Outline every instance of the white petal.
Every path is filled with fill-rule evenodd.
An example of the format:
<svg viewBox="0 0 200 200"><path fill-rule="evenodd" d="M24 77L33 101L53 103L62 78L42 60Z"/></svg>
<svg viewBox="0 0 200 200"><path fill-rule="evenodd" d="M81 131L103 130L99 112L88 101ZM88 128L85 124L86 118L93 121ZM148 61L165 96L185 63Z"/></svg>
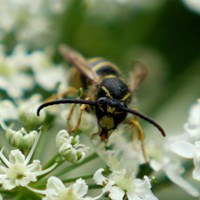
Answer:
<svg viewBox="0 0 200 200"><path fill-rule="evenodd" d="M24 163L25 161L25 157L20 150L16 149L17 150L13 150L10 152L9 159L9 160L11 164L20 163Z"/></svg>
<svg viewBox="0 0 200 200"><path fill-rule="evenodd" d="M162 166L162 164L155 160L151 160L153 161L150 161L150 166L156 171L157 171L161 170Z"/></svg>
<svg viewBox="0 0 200 200"><path fill-rule="evenodd" d="M76 181L73 185L73 190L76 192L77 196L82 197L87 194L88 190L88 186L87 186L85 181L84 180L80 178L81 179L76 180Z"/></svg>
<svg viewBox="0 0 200 200"><path fill-rule="evenodd" d="M109 193L110 191L109 196L111 199L112 200L122 200L125 194L125 192L120 188L116 186L112 186L114 187L111 187Z"/></svg>
<svg viewBox="0 0 200 200"><path fill-rule="evenodd" d="M173 169L168 167L165 171L167 176L168 176L169 179L180 187L184 189L186 192L195 197L198 197L199 195L199 194L198 190L189 183L182 178L178 172Z"/></svg>
<svg viewBox="0 0 200 200"><path fill-rule="evenodd" d="M33 173L38 172L42 171L42 166L40 165L40 161L38 160L33 160L33 161L29 166L28 164L27 169L31 172L35 172Z"/></svg>
<svg viewBox="0 0 200 200"><path fill-rule="evenodd" d="M127 194L128 200L140 200L142 199L138 196L139 195L134 192L128 192Z"/></svg>
<svg viewBox="0 0 200 200"><path fill-rule="evenodd" d="M189 143L190 142L181 141L180 142L176 142L171 145L171 150L178 154L178 155L182 156L186 158L193 158L195 150L195 146Z"/></svg>
<svg viewBox="0 0 200 200"><path fill-rule="evenodd" d="M107 178L103 176L102 172L105 170L101 168L99 169L95 172L95 173L93 177L94 180L97 185L103 185L104 182L107 181Z"/></svg>
<svg viewBox="0 0 200 200"><path fill-rule="evenodd" d="M0 102L0 106L1 110L0 111L0 115L2 119L2 120L15 119L17 118L17 110L13 103L12 102L8 100L5 100Z"/></svg>
<svg viewBox="0 0 200 200"><path fill-rule="evenodd" d="M193 171L193 175L192 173L194 179L198 180L199 182L200 180L200 160L198 158L194 158L194 163L195 167Z"/></svg>
<svg viewBox="0 0 200 200"><path fill-rule="evenodd" d="M2 188L6 190L11 190L16 187L16 186L15 182L7 179L5 179L2 185Z"/></svg>
<svg viewBox="0 0 200 200"><path fill-rule="evenodd" d="M47 182L47 189L51 189L57 192L61 191L61 190L65 189L65 187L61 180L58 178L53 176L49 178Z"/></svg>

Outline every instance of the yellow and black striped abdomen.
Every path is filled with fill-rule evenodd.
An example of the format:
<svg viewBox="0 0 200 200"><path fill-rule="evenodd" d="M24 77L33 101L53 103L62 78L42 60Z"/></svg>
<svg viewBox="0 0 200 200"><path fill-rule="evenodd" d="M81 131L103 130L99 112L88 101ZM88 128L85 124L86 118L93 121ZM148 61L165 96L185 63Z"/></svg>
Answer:
<svg viewBox="0 0 200 200"><path fill-rule="evenodd" d="M102 78L102 80L100 84L98 86L97 94L96 98L97 98L105 96L111 99L116 99L123 102L129 103L131 98L131 94L127 85L125 81L122 79L121 74L119 69L116 65L105 59L98 57L90 59L87 62L89 67L97 74Z"/></svg>
<svg viewBox="0 0 200 200"><path fill-rule="evenodd" d="M120 72L117 66L109 61L102 58L97 57L95 58L90 59L86 62L88 62L88 66L97 74L101 77L103 77L109 75L120 76Z"/></svg>

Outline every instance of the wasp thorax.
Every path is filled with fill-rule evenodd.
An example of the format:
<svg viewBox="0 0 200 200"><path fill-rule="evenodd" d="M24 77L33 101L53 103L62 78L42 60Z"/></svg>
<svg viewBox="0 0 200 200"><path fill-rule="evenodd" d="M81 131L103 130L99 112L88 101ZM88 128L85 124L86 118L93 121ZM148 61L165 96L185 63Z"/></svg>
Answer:
<svg viewBox="0 0 200 200"><path fill-rule="evenodd" d="M111 99L115 99L121 101L119 102L129 103L131 100L131 94L127 85L121 78L114 76L108 76L104 78L101 83L98 87L97 98L98 99L101 97L107 97Z"/></svg>

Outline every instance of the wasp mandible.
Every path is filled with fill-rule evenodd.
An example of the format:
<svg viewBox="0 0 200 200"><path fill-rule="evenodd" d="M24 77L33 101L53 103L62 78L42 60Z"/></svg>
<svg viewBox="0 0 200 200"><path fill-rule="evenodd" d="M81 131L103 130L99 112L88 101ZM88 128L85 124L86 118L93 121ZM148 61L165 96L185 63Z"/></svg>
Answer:
<svg viewBox="0 0 200 200"><path fill-rule="evenodd" d="M155 121L149 117L138 111L129 107L130 104L133 97L133 93L144 78L146 74L146 69L140 62L136 62L133 70L131 73L129 85L122 77L119 68L114 64L106 59L100 58L85 59L81 54L67 46L61 45L59 49L64 59L74 66L72 75L69 81L71 85L70 91L77 91L81 88L83 88L83 95L77 99L64 99L56 100L44 103L38 108L37 112L38 116L40 112L45 107L57 104L72 104L67 120L69 129L70 132L74 132L80 125L82 114L86 109L88 107L90 107L91 112L95 113L98 123L99 134L101 141L107 141L111 133L123 122L125 122L137 128L139 133L138 137L141 141L143 154L145 158L144 146L143 142L144 138L142 130L139 124L134 118L130 119L127 118L128 113L138 117L148 122L157 128L164 137L166 134L162 127ZM78 116L77 123L74 128L70 129L70 121L74 108L75 104L80 104L80 111Z"/></svg>

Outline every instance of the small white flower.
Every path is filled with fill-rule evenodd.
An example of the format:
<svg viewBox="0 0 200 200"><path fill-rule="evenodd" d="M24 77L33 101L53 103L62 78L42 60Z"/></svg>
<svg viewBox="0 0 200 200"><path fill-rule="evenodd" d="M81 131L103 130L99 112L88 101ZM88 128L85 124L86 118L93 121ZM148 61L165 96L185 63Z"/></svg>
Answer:
<svg viewBox="0 0 200 200"><path fill-rule="evenodd" d="M88 191L88 187L85 182L84 180L80 179L76 180L76 182L68 187L65 187L65 186L59 178L53 176L49 178L47 183L47 187L44 193L45 193L46 197L43 198L43 200L92 200L97 198L85 197L84 196L86 195Z"/></svg>
<svg viewBox="0 0 200 200"><path fill-rule="evenodd" d="M17 119L17 111L16 107L11 101L7 100L2 100L4 101L0 101L0 116L3 121L9 120L12 119Z"/></svg>
<svg viewBox="0 0 200 200"><path fill-rule="evenodd" d="M196 141L196 140L200 140L200 101L197 102L197 103L193 105L189 112L189 115L187 123L184 126L184 127L186 131L190 138Z"/></svg>
<svg viewBox="0 0 200 200"><path fill-rule="evenodd" d="M72 163L81 162L86 156L89 150L89 148L84 145L79 143L79 136L74 136L76 137L70 136L66 130L62 130L60 131L59 131L56 137L56 143L58 150L59 154L65 158L65 160L66 160Z"/></svg>
<svg viewBox="0 0 200 200"><path fill-rule="evenodd" d="M57 165L56 163L47 169L42 171L42 167L39 160L34 160L30 165L29 163L32 156L37 145L38 139L39 141L39 135L33 144L32 148L26 158L23 153L18 149L14 150L11 151L9 155L9 159L6 158L2 152L1 150L0 155L0 160L1 158L2 162L0 165L0 185L1 183L3 189L7 190L11 190L18 186L26 187L31 182L36 182L37 180L37 176L39 176L45 174L54 169Z"/></svg>
<svg viewBox="0 0 200 200"><path fill-rule="evenodd" d="M63 81L66 89L67 87L67 79L66 81L67 76L67 72L65 67L60 65L57 65L57 66L53 64L51 59L52 53L51 51L47 51L48 49L45 51L35 51L31 54L29 56L29 65L33 71L37 83L42 87L47 90L50 90L55 89L56 85L62 83ZM48 74L47 72L48 70Z"/></svg>
<svg viewBox="0 0 200 200"><path fill-rule="evenodd" d="M16 120L16 119L27 126L27 127L32 128L33 125L37 125L42 123L40 122L43 122L46 116L45 112L42 112L39 118L36 114L37 109L42 103L41 99L41 95L37 94L35 94L29 98L25 100L24 99L16 100L15 104L11 101L8 100L0 101L0 116L1 120L6 121L12 119L12 120Z"/></svg>
<svg viewBox="0 0 200 200"><path fill-rule="evenodd" d="M187 193L195 197L199 196L199 193L197 189L188 182L190 181L185 180L182 176L183 172L184 174L184 169L180 160L178 160L176 156L171 152L171 144L178 140L182 139L183 137L176 136L175 138L174 136L169 138L162 142L160 140L159 142L154 140L151 143L152 146L149 146L148 149L153 157L150 162L150 166L152 167L154 171L158 172L159 171L164 173L170 180L181 188L185 190ZM159 149L159 151L156 150Z"/></svg>
<svg viewBox="0 0 200 200"><path fill-rule="evenodd" d="M23 186L23 187L27 185L31 182L35 182L37 179L36 177L38 173L42 171L42 168L39 160L34 160L32 164L28 164L27 161L21 151L17 149L18 150L13 150L11 151L9 156L9 160L8 161L1 151L0 157L4 163L6 165L4 166L0 166L0 182L5 190L10 190L18 186Z"/></svg>
<svg viewBox="0 0 200 200"><path fill-rule="evenodd" d="M44 44L44 41L49 42L50 36L55 30L51 29L51 31L49 30L50 26L51 20L49 20L51 15L59 15L63 11L66 4L64 0L57 0L59 1L51 0L45 0L43 1L35 0L34 3L30 1L16 0L2 0L0 4L0 26L2 37L9 33L15 33L16 39L25 42L32 43L32 45L38 44L39 45ZM35 28L37 24L37 29ZM9 15L6 14L9 13Z"/></svg>
<svg viewBox="0 0 200 200"><path fill-rule="evenodd" d="M7 56L5 52L3 51L0 52L1 53L0 58L0 88L6 91L8 95L9 95L14 98L18 98L22 96L25 90L30 90L33 86L33 78L28 74L24 71L28 68L25 64L26 59L25 58L25 51L22 52L21 47L20 49L18 45L16 48L10 56Z"/></svg>
<svg viewBox="0 0 200 200"><path fill-rule="evenodd" d="M173 144L172 145L172 151L173 151L179 155L186 158L191 159L193 159L194 165L195 167L193 173L193 178L199 181L200 181L200 142L198 141L195 142L195 145L191 144L191 143L184 141L178 141Z"/></svg>
<svg viewBox="0 0 200 200"><path fill-rule="evenodd" d="M105 188L103 188L103 193L108 193L108 196L113 200L124 200L122 199L126 198L129 200L137 199L140 200L157 200L157 199L153 194L150 189L151 189L151 185L149 179L145 175L144 179L138 179L131 175L132 174L127 174L125 170L119 171L115 171L107 178L101 173L105 170L101 169L98 169L100 170L97 170L93 177L95 182L99 185L101 185Z"/></svg>
<svg viewBox="0 0 200 200"><path fill-rule="evenodd" d="M22 122L28 126L30 125L30 126L34 125L39 124L44 121L44 120L46 116L45 112L42 112L39 118L36 114L37 109L42 102L41 99L41 95L37 94L32 95L30 98L26 100L22 100L18 101L18 105L19 107L17 111L18 118L20 122Z"/></svg>

